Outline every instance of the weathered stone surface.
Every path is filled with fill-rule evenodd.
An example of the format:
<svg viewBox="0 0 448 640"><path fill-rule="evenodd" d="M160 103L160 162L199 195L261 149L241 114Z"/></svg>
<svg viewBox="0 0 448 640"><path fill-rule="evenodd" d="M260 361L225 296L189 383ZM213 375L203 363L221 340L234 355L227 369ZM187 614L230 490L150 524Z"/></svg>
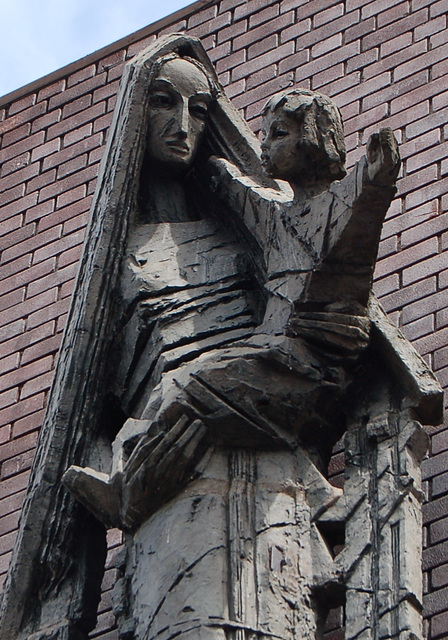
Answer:
<svg viewBox="0 0 448 640"><path fill-rule="evenodd" d="M370 291L382 221L394 194L400 159L392 132L386 129L370 138L366 157L345 177L342 123L337 109L328 98L297 89L272 98L265 110L266 137L260 157L269 177L262 175L257 142L228 101L199 42L178 34L157 41L127 68L116 109L80 273L3 604L2 632L8 640L85 639L93 627L104 556L105 527L119 526L127 535L113 602L123 640L188 638L253 640L257 637L320 638L329 609L345 605L347 638L421 637L420 532L420 463L427 443L414 413L424 422L436 422L440 416L441 391L423 361L387 320ZM346 431L346 480L343 493L324 477L333 445ZM280 186L270 178L286 179L290 186Z"/></svg>

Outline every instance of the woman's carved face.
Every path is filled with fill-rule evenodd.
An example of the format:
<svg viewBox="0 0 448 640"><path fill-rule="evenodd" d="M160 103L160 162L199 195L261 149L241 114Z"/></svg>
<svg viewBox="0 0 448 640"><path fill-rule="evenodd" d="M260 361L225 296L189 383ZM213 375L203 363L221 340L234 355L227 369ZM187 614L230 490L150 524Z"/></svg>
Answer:
<svg viewBox="0 0 448 640"><path fill-rule="evenodd" d="M205 128L209 102L211 98L209 83L203 71L190 61L176 58L164 63L152 84L149 109L148 154L152 164L159 168L177 171L185 171L191 166Z"/></svg>

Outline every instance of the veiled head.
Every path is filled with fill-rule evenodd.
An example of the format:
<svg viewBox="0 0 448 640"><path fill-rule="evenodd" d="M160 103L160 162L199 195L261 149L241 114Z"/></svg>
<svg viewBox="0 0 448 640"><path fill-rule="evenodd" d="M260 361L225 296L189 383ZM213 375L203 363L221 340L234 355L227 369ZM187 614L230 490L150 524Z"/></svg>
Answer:
<svg viewBox="0 0 448 640"><path fill-rule="evenodd" d="M186 171L192 164L205 129L209 105L212 98L211 86L205 70L199 62L190 58L181 58L174 53L160 60L151 83L149 102L149 120L147 140L147 152L150 163L158 169L173 171Z"/></svg>

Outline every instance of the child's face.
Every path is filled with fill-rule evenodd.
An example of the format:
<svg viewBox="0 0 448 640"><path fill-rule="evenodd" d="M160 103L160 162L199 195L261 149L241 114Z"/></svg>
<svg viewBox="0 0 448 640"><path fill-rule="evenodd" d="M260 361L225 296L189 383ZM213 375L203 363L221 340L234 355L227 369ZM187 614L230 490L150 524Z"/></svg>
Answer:
<svg viewBox="0 0 448 640"><path fill-rule="evenodd" d="M262 150L262 154L261 158L263 167L266 173L271 177L294 182L303 170L303 163L304 157L300 149L300 142L303 136L301 126L289 115L281 109L277 109L275 112L269 111L263 118L262 128L265 138L261 146Z"/></svg>

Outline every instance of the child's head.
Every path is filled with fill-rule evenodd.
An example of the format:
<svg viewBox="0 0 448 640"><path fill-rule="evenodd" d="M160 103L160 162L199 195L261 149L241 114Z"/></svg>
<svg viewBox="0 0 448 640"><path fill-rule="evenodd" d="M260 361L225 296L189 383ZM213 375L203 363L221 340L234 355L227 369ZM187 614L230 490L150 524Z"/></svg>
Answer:
<svg viewBox="0 0 448 640"><path fill-rule="evenodd" d="M303 89L294 89L274 95L265 106L263 112L263 127L266 137L262 145L263 154L262 159L267 173L273 177L304 185L315 182L331 182L346 175L344 164L346 155L345 150L342 119L339 110L332 100L321 94Z"/></svg>

